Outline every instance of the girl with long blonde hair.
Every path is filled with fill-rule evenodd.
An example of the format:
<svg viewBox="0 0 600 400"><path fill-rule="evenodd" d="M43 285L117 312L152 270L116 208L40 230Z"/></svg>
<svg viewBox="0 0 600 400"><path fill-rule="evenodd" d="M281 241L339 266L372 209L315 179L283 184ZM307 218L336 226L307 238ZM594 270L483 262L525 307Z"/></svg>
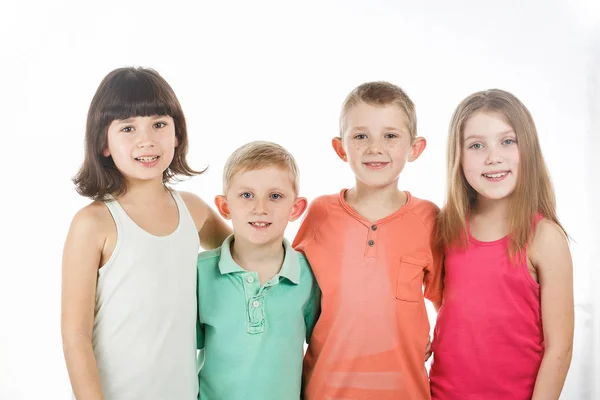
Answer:
<svg viewBox="0 0 600 400"><path fill-rule="evenodd" d="M432 400L558 399L570 364L574 321L572 263L566 232L557 218L554 192L540 146L533 118L523 103L509 92L493 89L472 94L462 101L454 112L449 129L448 148L447 202L439 217L439 237L445 249L445 270L443 302L438 315L432 346L434 357L430 374Z"/></svg>

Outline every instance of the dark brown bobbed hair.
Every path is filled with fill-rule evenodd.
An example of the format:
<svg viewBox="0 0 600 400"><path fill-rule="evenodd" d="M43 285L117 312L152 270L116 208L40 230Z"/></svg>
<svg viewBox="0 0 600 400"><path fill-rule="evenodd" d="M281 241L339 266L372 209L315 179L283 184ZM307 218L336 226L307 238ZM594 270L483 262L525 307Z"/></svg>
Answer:
<svg viewBox="0 0 600 400"><path fill-rule="evenodd" d="M190 168L186 160L188 145L186 121L180 104L171 86L153 69L126 67L113 70L101 82L91 102L87 117L85 140L85 155L83 164L73 179L78 193L94 200L105 200L109 194L116 196L123 195L127 190L125 178L115 165L111 156L106 157L101 153L108 146L107 133L109 125L114 121L140 116L166 115L173 118L178 145L175 149L173 160L163 174L163 184L177 180L179 176L191 176L203 173Z"/></svg>

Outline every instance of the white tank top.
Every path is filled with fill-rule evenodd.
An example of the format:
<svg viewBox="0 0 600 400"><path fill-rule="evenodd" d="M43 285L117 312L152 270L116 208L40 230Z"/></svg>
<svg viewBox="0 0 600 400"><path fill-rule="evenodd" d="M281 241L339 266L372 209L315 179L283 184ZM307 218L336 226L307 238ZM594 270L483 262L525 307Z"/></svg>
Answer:
<svg viewBox="0 0 600 400"><path fill-rule="evenodd" d="M116 224L118 237L114 252L108 261L99 271L96 293L95 316L93 330L93 347L99 372L104 400L196 400L198 392L198 380L196 372L196 323L197 311L196 288L196 268L199 245L198 233L192 218L179 194L173 190L173 196L179 209L179 222L175 231L167 236L157 237L140 228L126 213L116 200L110 200L105 202Z"/></svg>

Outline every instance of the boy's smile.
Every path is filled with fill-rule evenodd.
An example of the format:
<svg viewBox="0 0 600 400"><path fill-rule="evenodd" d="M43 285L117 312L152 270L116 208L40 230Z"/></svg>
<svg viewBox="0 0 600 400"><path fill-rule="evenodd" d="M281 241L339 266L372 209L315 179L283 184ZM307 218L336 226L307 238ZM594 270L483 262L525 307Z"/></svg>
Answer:
<svg viewBox="0 0 600 400"><path fill-rule="evenodd" d="M379 170L384 168L390 164L389 162L363 162L363 166L364 165L368 168L375 170Z"/></svg>

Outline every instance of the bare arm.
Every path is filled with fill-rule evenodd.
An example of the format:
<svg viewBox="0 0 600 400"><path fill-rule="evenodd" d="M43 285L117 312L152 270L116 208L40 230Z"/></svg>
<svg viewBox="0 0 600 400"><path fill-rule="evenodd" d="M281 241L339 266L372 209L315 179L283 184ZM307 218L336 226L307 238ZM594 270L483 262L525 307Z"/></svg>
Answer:
<svg viewBox="0 0 600 400"><path fill-rule="evenodd" d="M63 344L63 349L71 384L75 395L78 400L99 400L103 399L98 372L92 346L92 332L94 316L95 298L95 288L97 280L97 272L101 258L103 243L99 234L94 210L90 207L85 208L75 215L66 240L63 253L62 283L61 325Z"/></svg>
<svg viewBox="0 0 600 400"><path fill-rule="evenodd" d="M541 295L542 321L545 345L545 351L536 381L532 400L554 400L559 398L571 362L574 324L573 274L571 257L566 237L554 223L543 220L538 225L528 255L538 272Z"/></svg>
<svg viewBox="0 0 600 400"><path fill-rule="evenodd" d="M212 208L196 195L186 192L179 192L184 200L190 212L198 230L201 247L206 250L210 250L220 247L225 239L232 233L231 229L226 223Z"/></svg>
<svg viewBox="0 0 600 400"><path fill-rule="evenodd" d="M224 240L232 233L231 229L217 213L206 204L207 212L207 217L199 233L201 246L205 249L210 250L221 246Z"/></svg>

